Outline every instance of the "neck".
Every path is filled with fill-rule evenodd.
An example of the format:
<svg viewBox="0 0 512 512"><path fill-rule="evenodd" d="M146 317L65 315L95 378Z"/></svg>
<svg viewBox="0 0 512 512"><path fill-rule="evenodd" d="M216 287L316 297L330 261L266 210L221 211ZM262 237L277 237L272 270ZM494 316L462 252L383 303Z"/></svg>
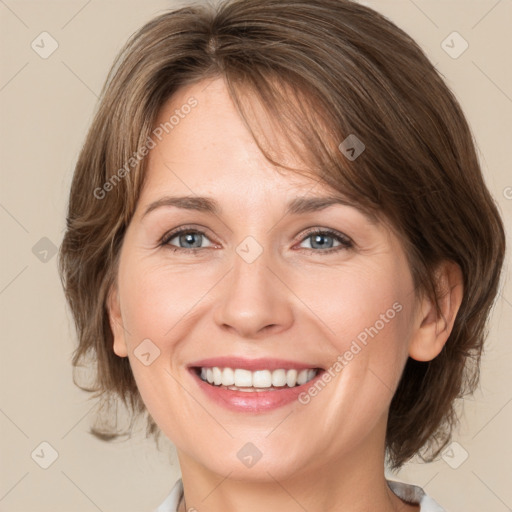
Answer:
<svg viewBox="0 0 512 512"><path fill-rule="evenodd" d="M301 509L310 512L332 512L336 511L359 512L370 510L379 510L379 512L408 512L419 511L419 507L406 504L389 489L384 476L384 454L353 454L345 456L342 460L332 460L328 463L308 465L309 470L304 472L296 471L286 477L276 478L265 470L258 481L234 479L230 473L225 476L212 472L178 449L178 455L182 472L185 500L180 503L179 512L207 509L211 512L259 512L263 510L278 510L282 512L296 512Z"/></svg>

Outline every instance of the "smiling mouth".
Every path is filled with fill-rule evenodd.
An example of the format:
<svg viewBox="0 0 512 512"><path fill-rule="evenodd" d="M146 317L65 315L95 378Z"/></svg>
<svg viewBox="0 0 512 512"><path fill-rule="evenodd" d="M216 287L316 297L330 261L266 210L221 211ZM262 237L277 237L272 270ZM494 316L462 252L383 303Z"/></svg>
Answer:
<svg viewBox="0 0 512 512"><path fill-rule="evenodd" d="M225 367L194 367L193 369L199 378L206 383L215 387L220 387L236 391L254 392L277 391L292 388L304 385L316 377L322 370L318 368L302 369L281 369L269 370L267 369L252 371L245 369Z"/></svg>

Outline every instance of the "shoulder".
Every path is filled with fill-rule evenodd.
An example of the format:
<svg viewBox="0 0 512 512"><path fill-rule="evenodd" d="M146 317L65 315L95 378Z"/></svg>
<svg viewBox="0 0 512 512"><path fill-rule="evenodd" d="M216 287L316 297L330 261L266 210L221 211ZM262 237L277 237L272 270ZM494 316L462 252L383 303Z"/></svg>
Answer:
<svg viewBox="0 0 512 512"><path fill-rule="evenodd" d="M387 480L388 484L390 488L398 497L407 502L420 505L421 512L445 512L445 510L432 498L426 494L422 488L418 486L395 481Z"/></svg>

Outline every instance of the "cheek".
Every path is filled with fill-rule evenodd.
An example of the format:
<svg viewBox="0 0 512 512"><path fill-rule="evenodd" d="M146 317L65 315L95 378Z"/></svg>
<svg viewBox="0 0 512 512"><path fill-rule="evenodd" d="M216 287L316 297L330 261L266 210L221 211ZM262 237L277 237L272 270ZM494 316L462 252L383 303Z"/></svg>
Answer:
<svg viewBox="0 0 512 512"><path fill-rule="evenodd" d="M322 328L318 335L329 355L328 367L333 371L336 390L331 405L331 412L336 415L336 410L345 411L345 406L350 403L354 411L371 421L384 413L391 400L401 375L407 357L413 317L412 304L412 280L399 261L394 262L390 259L379 266L357 265L338 273L326 274L324 280L315 276L304 280L299 292L302 299L321 320L316 322Z"/></svg>
<svg viewBox="0 0 512 512"><path fill-rule="evenodd" d="M148 410L154 419L170 438L177 439L182 435L174 419L177 414L184 416L198 414L195 410L185 412L188 408L194 406L194 402L190 403L179 382L184 363L183 346L194 331L197 319L202 313L212 286L219 278L211 269L195 267L186 268L164 263L150 264L142 258L138 259L134 256L125 259L120 270L120 291L122 299L121 305L123 321L126 328L128 350L130 362L137 387ZM150 364L146 365L139 359L141 352L150 354ZM139 347L145 347L143 352Z"/></svg>
<svg viewBox="0 0 512 512"><path fill-rule="evenodd" d="M305 417L314 418L322 417L324 421L314 427L321 432L320 438L325 440L325 449L342 452L361 443L379 423L385 425L385 417L407 358L407 348L411 333L412 310L411 297L412 282L407 273L396 264L383 264L380 268L360 267L353 266L349 271L331 275L319 280L317 276L304 280L299 292L301 298L321 320L313 320L320 328L318 337L325 352L329 357L326 361L328 372L332 377L323 388L309 389L309 396L303 396L301 403L308 413Z"/></svg>
<svg viewBox="0 0 512 512"><path fill-rule="evenodd" d="M297 294L317 317L324 329L325 335L339 354L349 349L352 341L357 340L362 346L369 345L369 340L380 339L379 346L388 345L393 341L398 345L405 344L407 331L411 318L409 304L411 299L412 281L410 277L397 262L381 260L380 265L356 264L338 270L328 269L319 273L303 273L301 279L296 281L295 288ZM385 350L393 349L389 345Z"/></svg>
<svg viewBox="0 0 512 512"><path fill-rule="evenodd" d="M207 269L202 270L197 267L192 271L179 267L166 264L145 266L143 261L132 263L128 262L126 267L133 270L130 274L126 273L124 277L125 288L121 291L124 299L122 304L123 318L129 332L132 333L131 344L136 343L140 337L153 339L160 344L165 340L170 340L176 339L175 332L180 331L182 321L192 315L202 298L206 296L212 285L212 276L208 274ZM162 351L167 347L161 346Z"/></svg>

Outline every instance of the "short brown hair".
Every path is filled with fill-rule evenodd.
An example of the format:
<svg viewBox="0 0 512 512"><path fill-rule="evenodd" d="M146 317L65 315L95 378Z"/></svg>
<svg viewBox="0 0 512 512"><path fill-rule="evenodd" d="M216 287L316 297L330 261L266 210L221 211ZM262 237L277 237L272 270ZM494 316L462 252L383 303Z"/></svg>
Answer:
<svg viewBox="0 0 512 512"><path fill-rule="evenodd" d="M464 296L451 333L441 353L429 363L409 359L390 407L386 441L389 460L395 469L418 452L429 461L447 444L456 421L455 400L476 389L480 361L489 312L496 297L505 248L504 230L498 210L485 185L470 130L458 102L418 45L397 26L370 8L348 0L227 0L217 6L194 5L158 15L133 35L117 57L102 92L99 106L77 163L71 189L65 236L60 251L59 267L68 302L74 315L79 341L72 363L77 367L91 355L96 366L95 384L88 389L104 400L119 397L135 416L145 411L127 359L115 356L106 303L115 276L122 239L135 209L145 174L146 159L133 160L129 169L125 165L150 138L159 109L180 87L211 77L223 77L241 114L267 158L284 168L258 136L249 111L248 93L259 100L311 173L373 213L387 219L402 239L418 294L425 293L437 303L435 268L446 259L457 263L463 272ZM365 151L355 160L348 159L337 147L352 133L365 143ZM158 428L148 413L148 433L158 434Z"/></svg>

